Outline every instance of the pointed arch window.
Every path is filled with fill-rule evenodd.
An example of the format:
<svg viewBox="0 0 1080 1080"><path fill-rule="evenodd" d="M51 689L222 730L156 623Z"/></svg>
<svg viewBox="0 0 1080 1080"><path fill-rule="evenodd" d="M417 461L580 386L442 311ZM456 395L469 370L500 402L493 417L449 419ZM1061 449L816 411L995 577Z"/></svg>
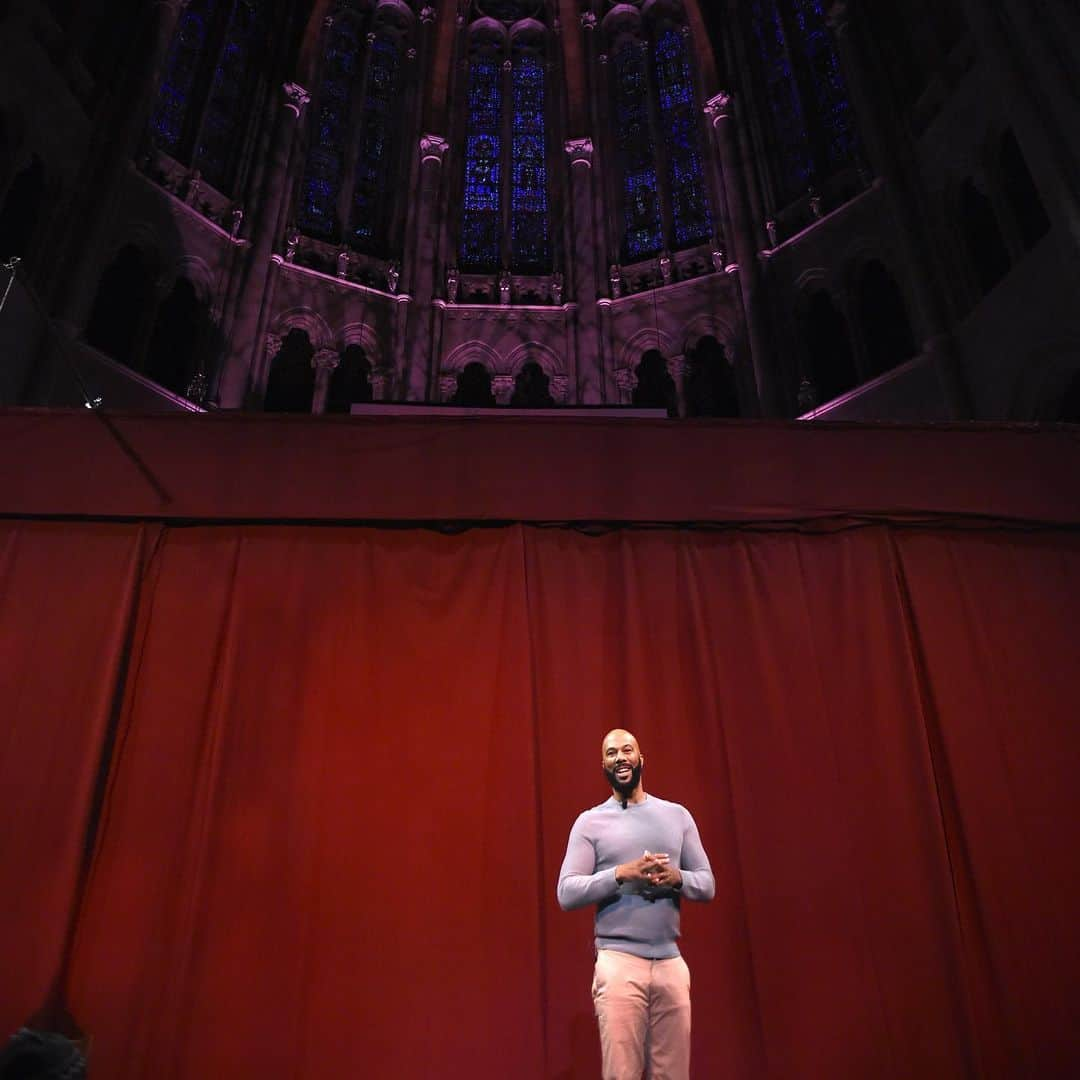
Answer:
<svg viewBox="0 0 1080 1080"><path fill-rule="evenodd" d="M849 95L834 42L826 23L822 0L750 0L749 17L759 84L766 106L763 119L773 161L774 201L780 205L787 204L857 160L858 146Z"/></svg>
<svg viewBox="0 0 1080 1080"><path fill-rule="evenodd" d="M701 113L696 103L686 27L665 20L644 30L638 27L616 39L610 64L616 158L620 177L622 258L627 261L641 260L665 249L678 250L709 240L714 228L706 186Z"/></svg>
<svg viewBox="0 0 1080 1080"><path fill-rule="evenodd" d="M467 103L468 113L466 134L464 200L461 243L462 263L468 269L496 269L500 262L501 236L501 117L502 113L500 63L497 55L485 52L473 56L470 66Z"/></svg>
<svg viewBox="0 0 1080 1080"><path fill-rule="evenodd" d="M518 272L543 273L551 268L548 144L549 89L545 47L546 32L539 22L530 22L508 45L500 36L477 35L470 58L466 107L463 200L459 260L463 269L486 273L507 266Z"/></svg>
<svg viewBox="0 0 1080 1080"><path fill-rule="evenodd" d="M411 29L410 17L394 4L380 7L372 20L362 0L340 0L327 28L297 212L298 227L309 236L382 257L390 253L401 143L407 96L405 54Z"/></svg>
<svg viewBox="0 0 1080 1080"><path fill-rule="evenodd" d="M206 181L223 192L236 186L243 144L243 128L258 75L254 59L266 39L266 0L190 0L179 17L151 118L151 134L157 146L178 161L200 171Z"/></svg>

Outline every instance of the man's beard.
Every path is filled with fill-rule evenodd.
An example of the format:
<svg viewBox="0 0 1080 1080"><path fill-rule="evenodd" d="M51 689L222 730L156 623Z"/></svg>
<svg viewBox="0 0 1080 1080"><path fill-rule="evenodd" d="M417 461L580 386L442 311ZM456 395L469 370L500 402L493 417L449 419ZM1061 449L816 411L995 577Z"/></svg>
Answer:
<svg viewBox="0 0 1080 1080"><path fill-rule="evenodd" d="M612 787L622 796L627 797L638 787L643 766L639 763L632 768L630 777L625 781L617 780L615 768L604 767L605 776Z"/></svg>

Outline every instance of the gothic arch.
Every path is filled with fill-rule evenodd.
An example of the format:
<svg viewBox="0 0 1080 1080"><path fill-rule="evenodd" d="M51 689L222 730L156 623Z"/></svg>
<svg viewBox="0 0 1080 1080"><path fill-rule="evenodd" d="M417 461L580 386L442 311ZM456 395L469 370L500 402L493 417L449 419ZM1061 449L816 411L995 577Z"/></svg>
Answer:
<svg viewBox="0 0 1080 1080"><path fill-rule="evenodd" d="M511 352L504 362L504 371L498 372L517 376L526 363L533 362L538 363L548 377L565 375L564 365L558 354L547 345L532 340L520 345Z"/></svg>
<svg viewBox="0 0 1080 1080"><path fill-rule="evenodd" d="M714 338L730 352L734 347L736 336L734 327L727 321L714 314L699 314L686 327L682 335L682 351L685 356L694 349L702 338L709 336Z"/></svg>
<svg viewBox="0 0 1080 1080"><path fill-rule="evenodd" d="M502 373L503 363L499 353L495 349L480 340L472 340L458 346L447 355L441 366L442 372L447 375L460 373L469 362L477 361L483 364L491 374Z"/></svg>
<svg viewBox="0 0 1080 1080"><path fill-rule="evenodd" d="M357 345L361 347L373 369L381 369L388 366L386 352L372 324L366 323L350 323L344 326L340 333L336 338L339 351L343 351L350 346Z"/></svg>
<svg viewBox="0 0 1080 1080"><path fill-rule="evenodd" d="M676 341L669 335L653 327L648 327L638 331L625 343L620 352L619 368L633 369L640 361L641 357L650 350L659 351L667 360L678 354Z"/></svg>
<svg viewBox="0 0 1080 1080"><path fill-rule="evenodd" d="M317 352L322 349L333 348L333 333L324 318L310 308L298 307L281 312L272 322L267 335L282 339L287 336L290 330L299 329L306 333L313 349Z"/></svg>

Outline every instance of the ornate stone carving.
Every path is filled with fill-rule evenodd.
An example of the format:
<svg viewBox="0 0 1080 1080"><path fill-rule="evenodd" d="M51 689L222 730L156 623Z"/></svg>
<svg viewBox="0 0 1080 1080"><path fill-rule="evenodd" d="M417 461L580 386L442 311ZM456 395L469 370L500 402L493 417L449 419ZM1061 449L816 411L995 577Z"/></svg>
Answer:
<svg viewBox="0 0 1080 1080"><path fill-rule="evenodd" d="M498 285L501 306L507 306L511 303L511 298L512 278L509 270L504 270L499 274Z"/></svg>
<svg viewBox="0 0 1080 1080"><path fill-rule="evenodd" d="M621 368L614 371L615 377L616 385L623 403L629 403L633 392L637 385L637 376L636 371L632 368Z"/></svg>
<svg viewBox="0 0 1080 1080"><path fill-rule="evenodd" d="M513 375L497 374L491 377L492 391L498 405L507 405L513 393L515 380Z"/></svg>
<svg viewBox="0 0 1080 1080"><path fill-rule="evenodd" d="M457 268L451 265L446 272L446 291L448 304L456 304L458 295L459 277Z"/></svg>
<svg viewBox="0 0 1080 1080"><path fill-rule="evenodd" d="M290 264L294 261L297 248L299 241L299 233L295 226L289 226L286 231L285 238L285 261Z"/></svg>
<svg viewBox="0 0 1080 1080"><path fill-rule="evenodd" d="M419 143L421 158L421 163L431 160L441 165L449 146L446 139L436 134L427 133L421 136Z"/></svg>
<svg viewBox="0 0 1080 1080"><path fill-rule="evenodd" d="M380 368L372 371L369 378L372 389L373 401L384 401L388 400L388 394L391 384L391 374L385 369Z"/></svg>
<svg viewBox="0 0 1080 1080"><path fill-rule="evenodd" d="M296 83L291 82L283 84L283 89L285 100L285 107L293 112L297 118L301 116L303 109L311 100L310 95L305 88Z"/></svg>
<svg viewBox="0 0 1080 1080"><path fill-rule="evenodd" d="M350 265L350 252L344 247L339 250L336 260L336 274L339 279L343 279L347 277Z"/></svg>
<svg viewBox="0 0 1080 1080"><path fill-rule="evenodd" d="M559 271L555 271L552 276L551 283L551 294L553 304L558 305L562 304L564 284L564 275Z"/></svg>
<svg viewBox="0 0 1080 1080"><path fill-rule="evenodd" d="M444 402L449 402L454 396L457 386L457 374L453 372L442 372L439 377L439 383L440 399Z"/></svg>
<svg viewBox="0 0 1080 1080"><path fill-rule="evenodd" d="M673 269L670 254L664 251L658 259L660 274L664 285L668 285L672 283L673 277Z"/></svg>
<svg viewBox="0 0 1080 1080"><path fill-rule="evenodd" d="M184 194L184 200L188 205L195 206L202 187L201 172L197 169L193 169L188 175L186 179Z"/></svg>
<svg viewBox="0 0 1080 1080"><path fill-rule="evenodd" d="M386 273L388 288L390 292L396 294L400 276L400 272L397 262L392 260L387 266Z"/></svg>
<svg viewBox="0 0 1080 1080"><path fill-rule="evenodd" d="M436 11L434 7L430 5L426 5L420 10L419 17L422 24L428 24L433 23L436 17Z"/></svg>
<svg viewBox="0 0 1080 1080"><path fill-rule="evenodd" d="M676 382L677 385L690 373L691 367L690 361L683 355L678 355L667 359L666 366L669 373Z"/></svg>
<svg viewBox="0 0 1080 1080"><path fill-rule="evenodd" d="M622 275L620 266L614 262L609 269L609 280L611 295L612 299L620 299L622 291Z"/></svg>
<svg viewBox="0 0 1080 1080"><path fill-rule="evenodd" d="M565 404L568 398L569 386L569 377L565 375L552 375L549 380L551 395L557 404Z"/></svg>
<svg viewBox="0 0 1080 1080"><path fill-rule="evenodd" d="M820 195L811 189L809 201L809 205L811 213L815 220L820 220L823 216L823 201Z"/></svg>
<svg viewBox="0 0 1080 1080"><path fill-rule="evenodd" d="M711 253L711 258L713 269L718 273L724 271L726 264L726 253L723 247L717 247Z"/></svg>
<svg viewBox="0 0 1080 1080"><path fill-rule="evenodd" d="M409 47L406 52L406 56L409 61L416 61L418 53L416 47Z"/></svg>
<svg viewBox="0 0 1080 1080"><path fill-rule="evenodd" d="M733 97L729 92L721 91L705 103L703 110L711 123L715 124L720 120L730 116L733 102Z"/></svg>
<svg viewBox="0 0 1080 1080"><path fill-rule="evenodd" d="M311 364L312 368L318 371L332 372L340 365L340 355L336 350L329 348L323 348L314 353L311 360Z"/></svg>
<svg viewBox="0 0 1080 1080"><path fill-rule="evenodd" d="M569 157L571 165L582 163L591 168L594 149L592 139L587 137L566 140L565 145L565 151Z"/></svg>
<svg viewBox="0 0 1080 1080"><path fill-rule="evenodd" d="M596 15L590 11L586 11L581 14L580 20L582 28L587 31L592 31L596 29L597 23Z"/></svg>
<svg viewBox="0 0 1080 1080"><path fill-rule="evenodd" d="M230 235L233 240L238 240L244 217L244 212L243 208L239 206L235 206L231 212L231 226Z"/></svg>
<svg viewBox="0 0 1080 1080"><path fill-rule="evenodd" d="M597 58L599 64L604 65L608 64L608 55L605 53L600 53Z"/></svg>
<svg viewBox="0 0 1080 1080"><path fill-rule="evenodd" d="M196 404L203 404L206 398L209 387L207 376L201 371L195 373L191 378L185 391L185 397Z"/></svg>
<svg viewBox="0 0 1080 1080"><path fill-rule="evenodd" d="M268 332L265 339L265 348L267 360L271 361L280 353L285 339L285 335Z"/></svg>
<svg viewBox="0 0 1080 1080"><path fill-rule="evenodd" d="M778 229L777 222L773 219L768 219L765 223L765 228L770 245L773 249L777 246L778 240Z"/></svg>

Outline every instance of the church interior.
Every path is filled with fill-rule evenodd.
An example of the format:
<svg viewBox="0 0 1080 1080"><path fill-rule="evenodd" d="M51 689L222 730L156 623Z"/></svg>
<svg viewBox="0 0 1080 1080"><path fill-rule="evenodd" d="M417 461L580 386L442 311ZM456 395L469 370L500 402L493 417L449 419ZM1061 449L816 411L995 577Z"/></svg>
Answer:
<svg viewBox="0 0 1080 1080"><path fill-rule="evenodd" d="M1075 1004L1080 998L1080 752L1075 673L1080 667L1080 13L1071 0L291 0L0 0L0 580L0 1077L590 1080L599 1074L591 911L560 912L554 890L571 822L606 795L597 752L605 730L626 727L641 742L648 791L691 808L717 880L712 903L683 905L681 946L693 972L692 1076L707 1080L1074 1077L1080 1074Z"/></svg>

